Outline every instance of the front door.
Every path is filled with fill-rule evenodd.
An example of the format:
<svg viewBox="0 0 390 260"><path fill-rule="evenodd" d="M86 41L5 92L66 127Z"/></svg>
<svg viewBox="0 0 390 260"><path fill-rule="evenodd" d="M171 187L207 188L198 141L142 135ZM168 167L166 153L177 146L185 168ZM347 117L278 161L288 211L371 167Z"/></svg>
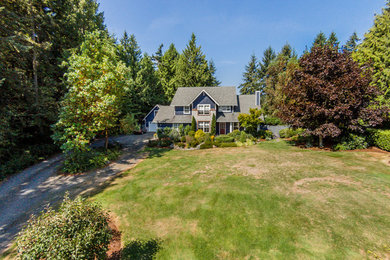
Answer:
<svg viewBox="0 0 390 260"><path fill-rule="evenodd" d="M226 123L219 123L219 134L226 134Z"/></svg>

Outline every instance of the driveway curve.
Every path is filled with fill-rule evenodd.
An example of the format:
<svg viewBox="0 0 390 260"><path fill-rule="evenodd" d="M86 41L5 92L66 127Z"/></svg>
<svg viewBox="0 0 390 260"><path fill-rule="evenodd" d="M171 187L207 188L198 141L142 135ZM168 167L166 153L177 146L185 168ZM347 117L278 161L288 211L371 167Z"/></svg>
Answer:
<svg viewBox="0 0 390 260"><path fill-rule="evenodd" d="M31 214L36 214L43 210L47 205L55 205L62 200L64 193L68 191L71 197L92 192L103 185L121 172L132 167L146 156L138 152L144 147L148 139L152 137L152 133L141 135L118 136L109 139L119 143L123 146L123 153L118 160L101 169L94 170L84 174L67 176L57 174L57 170L63 160L63 156L59 155L28 168L21 172L0 183L0 253L5 251L26 222ZM98 141L93 145L98 145L104 142Z"/></svg>

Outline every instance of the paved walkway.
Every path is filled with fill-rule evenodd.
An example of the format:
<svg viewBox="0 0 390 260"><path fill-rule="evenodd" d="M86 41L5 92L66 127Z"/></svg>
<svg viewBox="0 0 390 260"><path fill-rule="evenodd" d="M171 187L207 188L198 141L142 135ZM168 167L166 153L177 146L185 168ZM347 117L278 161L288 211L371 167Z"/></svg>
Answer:
<svg viewBox="0 0 390 260"><path fill-rule="evenodd" d="M4 251L10 244L15 236L20 230L26 222L31 214L36 214L43 210L48 203L52 205L61 201L66 191L69 191L71 197L81 194L92 192L105 184L119 173L132 167L146 156L139 152L146 142L153 135L149 134L142 135L120 136L110 139L123 145L124 149L123 155L115 162L102 169L96 170L80 175L72 175L66 176L57 174L57 168L62 164L63 156L59 155L35 165L13 176L0 184L0 253ZM104 142L102 140L96 143L99 144Z"/></svg>

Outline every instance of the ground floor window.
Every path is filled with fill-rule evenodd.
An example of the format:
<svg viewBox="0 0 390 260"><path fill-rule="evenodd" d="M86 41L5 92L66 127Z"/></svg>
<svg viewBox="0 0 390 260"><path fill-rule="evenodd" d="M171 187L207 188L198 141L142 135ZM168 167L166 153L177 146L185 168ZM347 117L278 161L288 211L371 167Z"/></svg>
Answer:
<svg viewBox="0 0 390 260"><path fill-rule="evenodd" d="M233 130L239 130L239 122L233 122Z"/></svg>
<svg viewBox="0 0 390 260"><path fill-rule="evenodd" d="M202 132L209 133L210 131L210 122L208 121L202 121L198 122L198 129L200 129L204 131Z"/></svg>

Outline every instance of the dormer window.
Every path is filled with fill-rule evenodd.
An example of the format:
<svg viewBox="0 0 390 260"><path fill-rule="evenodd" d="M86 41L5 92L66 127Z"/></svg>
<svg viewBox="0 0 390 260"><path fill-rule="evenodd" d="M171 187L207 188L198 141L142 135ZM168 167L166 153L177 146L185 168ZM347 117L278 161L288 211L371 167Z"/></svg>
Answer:
<svg viewBox="0 0 390 260"><path fill-rule="evenodd" d="M200 104L197 106L198 114L199 115L209 115L210 113L210 104Z"/></svg>
<svg viewBox="0 0 390 260"><path fill-rule="evenodd" d="M219 112L227 112L229 113L233 110L231 110L231 106L219 106L218 109Z"/></svg>
<svg viewBox="0 0 390 260"><path fill-rule="evenodd" d="M183 114L187 115L190 114L190 106L184 106L183 113Z"/></svg>

